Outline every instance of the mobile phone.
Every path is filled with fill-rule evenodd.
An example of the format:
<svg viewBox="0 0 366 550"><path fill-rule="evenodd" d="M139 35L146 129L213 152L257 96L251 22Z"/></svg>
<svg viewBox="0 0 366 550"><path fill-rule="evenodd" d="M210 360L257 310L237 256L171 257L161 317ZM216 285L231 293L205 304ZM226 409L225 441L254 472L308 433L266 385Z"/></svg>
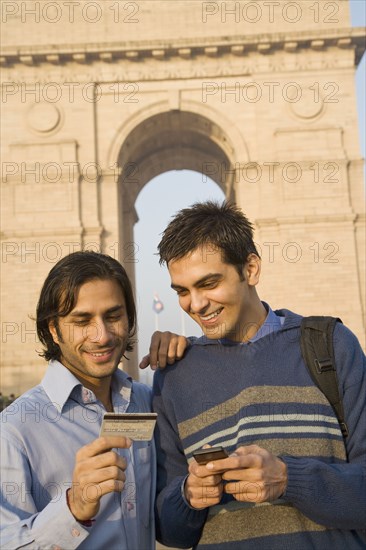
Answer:
<svg viewBox="0 0 366 550"><path fill-rule="evenodd" d="M225 458L229 456L226 450L222 446L213 447L199 450L192 452L195 459L200 465L204 465L212 461Z"/></svg>

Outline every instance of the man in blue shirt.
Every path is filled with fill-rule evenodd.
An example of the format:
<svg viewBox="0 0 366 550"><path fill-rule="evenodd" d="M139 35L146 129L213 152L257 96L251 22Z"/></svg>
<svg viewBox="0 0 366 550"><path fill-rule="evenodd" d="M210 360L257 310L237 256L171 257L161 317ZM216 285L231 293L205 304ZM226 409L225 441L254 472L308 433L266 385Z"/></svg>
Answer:
<svg viewBox="0 0 366 550"><path fill-rule="evenodd" d="M134 413L151 411L150 388L134 381L118 367L123 354L132 349L136 323L136 313L131 284L121 264L109 256L92 252L76 252L60 260L50 272L42 288L37 309L37 333L44 347L42 356L50 362L42 382L19 398L1 414L1 548L8 550L23 548L110 550L149 550L155 548L153 513L156 468L154 444L149 441L133 441L121 436L98 437L104 412Z"/></svg>

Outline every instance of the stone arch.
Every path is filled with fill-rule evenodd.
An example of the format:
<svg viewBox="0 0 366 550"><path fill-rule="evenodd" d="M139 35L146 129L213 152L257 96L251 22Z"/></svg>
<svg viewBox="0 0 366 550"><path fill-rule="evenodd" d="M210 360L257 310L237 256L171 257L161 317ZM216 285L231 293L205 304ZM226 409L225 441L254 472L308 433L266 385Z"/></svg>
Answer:
<svg viewBox="0 0 366 550"><path fill-rule="evenodd" d="M158 102L138 111L119 129L108 151L106 166L118 165L121 175L119 183L124 188L128 183L128 193L133 201L145 184L158 174L173 169L192 169L212 178L223 190L228 197L234 198L233 181L235 171L239 165L248 161L249 157L247 146L238 128L218 111L193 101L183 101L178 109L170 109L166 102ZM159 140L153 135L154 127L158 128Z"/></svg>
<svg viewBox="0 0 366 550"><path fill-rule="evenodd" d="M50 243L61 255L91 244L121 260L131 272L134 259L133 227L136 220L134 201L139 190L153 175L173 167L205 170L246 213L255 224L257 241L262 247L262 259L271 265L261 273L261 295L275 307L289 307L304 314L337 314L363 340L365 329L365 224L363 166L356 129L354 72L365 50L363 29L350 28L348 1L336 0L337 18L317 20L308 0L295 2L303 15L296 23L284 17L280 6L271 13L272 23L265 16L254 25L238 25L240 2L235 2L238 14L225 14L225 2L202 23L202 3L193 0L147 1L139 3L138 34L134 24L119 25L119 10L103 9L103 21L90 25L80 11L72 25L29 17L20 36L18 16L7 15L2 60L5 102L1 120L4 127L2 194L2 243L6 250L1 272L2 297L1 306L3 328L8 331L1 349L3 391L20 393L40 379L43 362L34 356L35 343L28 331L28 313L34 311L39 288L50 265L47 255ZM293 102L285 91L294 83L301 100ZM165 135L154 141L154 127L165 130ZM296 243L298 260L285 252ZM57 101L48 95L48 85L60 95ZM259 92L255 98L248 92L251 86ZM333 304L337 292L344 298ZM331 82L340 92L327 88ZM163 155L162 145L170 152Z"/></svg>
<svg viewBox="0 0 366 550"><path fill-rule="evenodd" d="M134 226L138 219L135 207L136 198L145 185L154 177L170 170L193 170L211 178L223 191L227 197L235 200L235 191L234 187L235 173L239 166L248 159L247 147L239 131L221 115L191 101L185 101L181 109L169 109L166 103L160 102L138 112L120 128L109 150L107 160L108 165L117 165L120 171L117 188L119 237L120 251L126 251L134 241ZM131 281L135 282L135 270L133 262L128 262L125 266ZM131 366L137 362L135 357L131 362Z"/></svg>

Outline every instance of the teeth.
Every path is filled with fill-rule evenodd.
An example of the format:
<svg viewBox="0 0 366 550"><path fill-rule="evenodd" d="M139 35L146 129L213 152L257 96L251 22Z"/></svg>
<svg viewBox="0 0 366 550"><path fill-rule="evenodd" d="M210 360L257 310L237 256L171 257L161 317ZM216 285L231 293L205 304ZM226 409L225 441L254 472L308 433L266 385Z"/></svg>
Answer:
<svg viewBox="0 0 366 550"><path fill-rule="evenodd" d="M109 353L109 351L105 351L107 352L94 353L90 352L91 354L92 355L96 357L100 357L105 355Z"/></svg>
<svg viewBox="0 0 366 550"><path fill-rule="evenodd" d="M209 315L204 317L202 315L201 318L202 320L207 321L212 319L220 314L223 308L220 308L219 310Z"/></svg>

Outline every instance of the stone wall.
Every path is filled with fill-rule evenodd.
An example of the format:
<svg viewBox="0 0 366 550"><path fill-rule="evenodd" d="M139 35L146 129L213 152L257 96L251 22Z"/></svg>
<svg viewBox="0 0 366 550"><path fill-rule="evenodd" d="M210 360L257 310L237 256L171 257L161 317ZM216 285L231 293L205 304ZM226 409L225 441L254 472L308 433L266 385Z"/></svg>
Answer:
<svg viewBox="0 0 366 550"><path fill-rule="evenodd" d="M18 394L39 380L45 364L34 351L39 348L31 318L43 280L56 261L69 252L84 247L101 250L120 259L134 280L134 248L133 227L137 220L134 204L140 190L153 176L171 169L191 168L213 178L255 223L264 266L259 295L276 307L287 307L303 313L336 314L364 341L365 311L365 227L363 167L358 140L354 72L364 48L364 29L349 28L348 1L240 2L156 1L132 2L76 2L71 15L71 2L2 2L3 39L2 58L2 209L1 213L2 251L1 271L2 359L1 377L4 392ZM135 356L127 368L137 377Z"/></svg>

